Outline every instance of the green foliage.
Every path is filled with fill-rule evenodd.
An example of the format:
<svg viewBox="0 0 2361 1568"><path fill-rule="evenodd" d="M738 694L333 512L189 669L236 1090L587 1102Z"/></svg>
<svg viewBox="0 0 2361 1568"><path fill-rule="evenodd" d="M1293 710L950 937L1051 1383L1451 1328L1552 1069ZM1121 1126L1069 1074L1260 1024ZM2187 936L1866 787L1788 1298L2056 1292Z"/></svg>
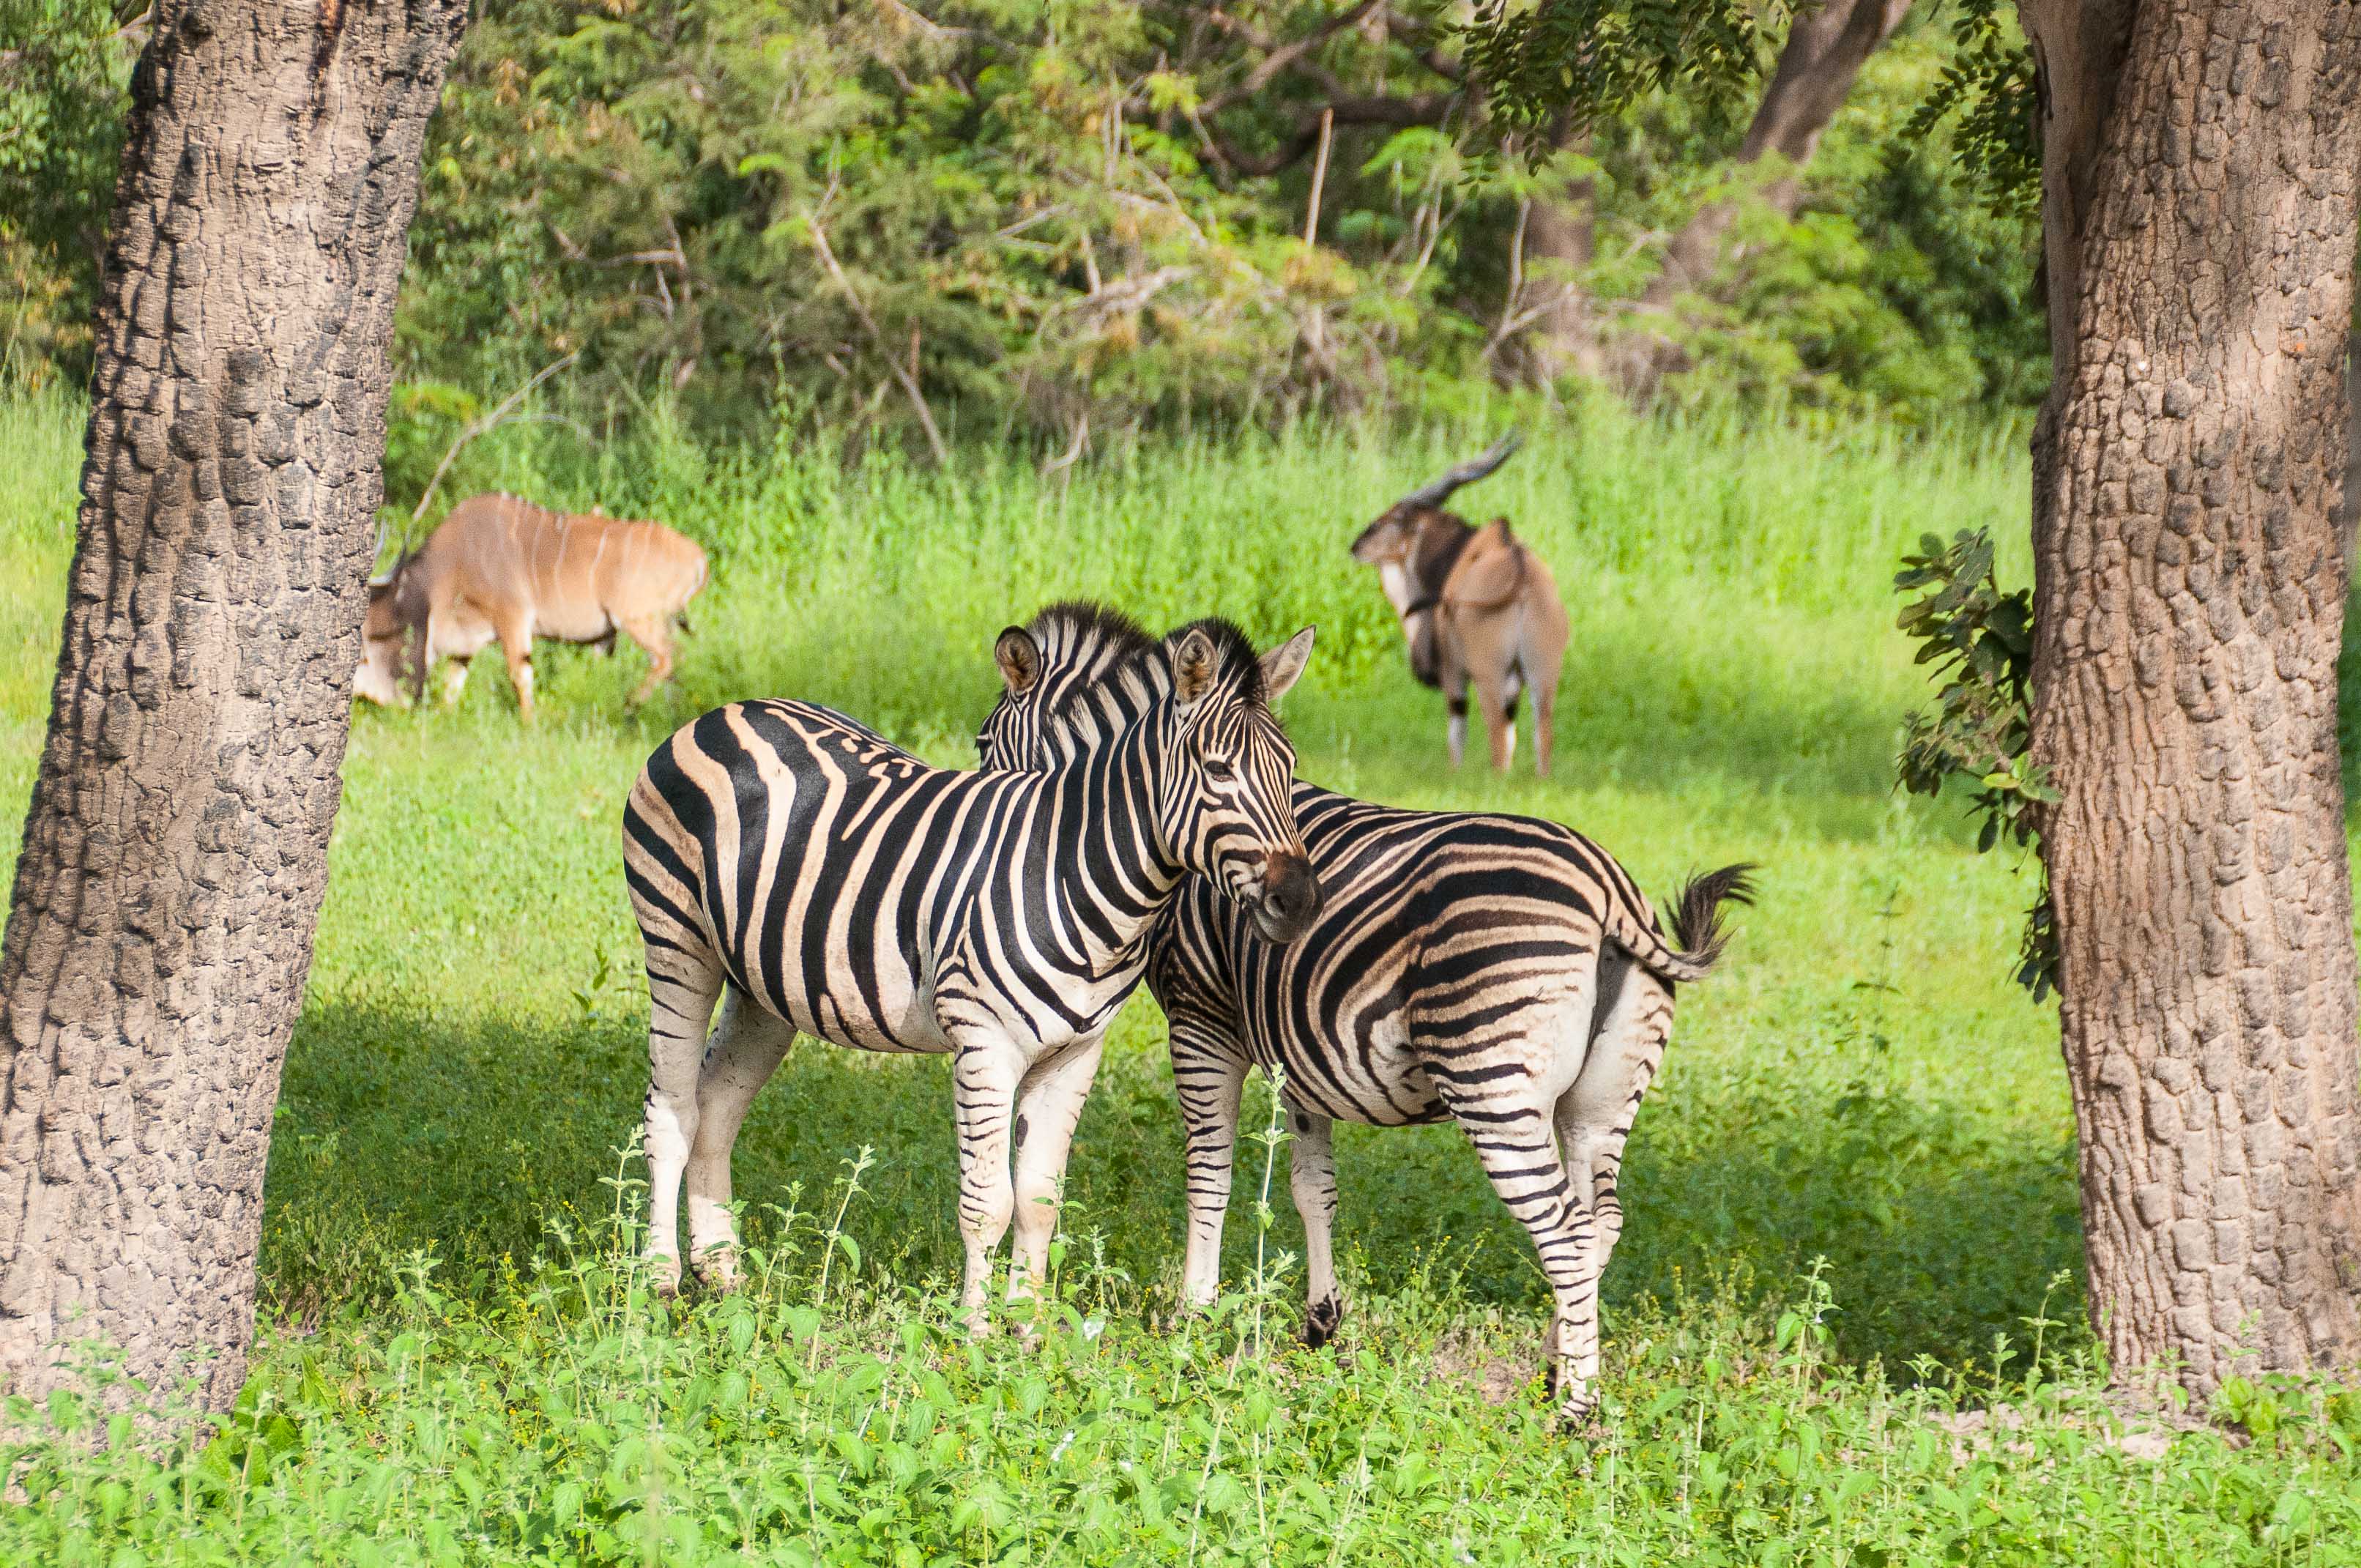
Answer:
<svg viewBox="0 0 2361 1568"><path fill-rule="evenodd" d="M2015 22L2014 0L1958 0L1951 26L1954 52L1935 87L1905 127L1894 155L1905 159L1956 111L1960 120L1952 139L1959 163L1996 213L2029 221L2037 215L2040 199L2041 156L2038 93L2032 53Z"/></svg>
<svg viewBox="0 0 2361 1568"><path fill-rule="evenodd" d="M699 441L765 442L783 416L850 443L917 446L906 371L952 437L1017 438L1040 460L1104 455L1135 431L1280 426L1312 412L1387 412L1411 424L1457 410L1470 380L1526 374L1521 345L1499 329L1549 287L1572 286L1607 305L1644 287L1664 241L1699 205L1734 193L1729 163L1747 97L1785 22L1781 5L1554 4L1523 16L1527 41L1507 54L1418 7L1348 14L1332 0L1259 0L1211 11L1174 0L949 0L841 6L818 0L486 0L462 44L430 139L395 345L400 378L435 394L398 399L390 498L406 512L453 434L452 396L494 402L555 360L578 357L533 400L535 417L574 419L585 442L609 442L664 397ZM1886 411L1920 422L2029 403L2045 379L2028 227L1988 214L1953 157L1950 121L1891 166L1878 155L1972 41L1915 22L1879 55L1815 160L1798 222L1755 222L1683 319L1695 368L1669 391L1676 402ZM97 245L119 145L130 40L100 0L0 0L32 45L0 62L0 238L10 360L22 373L86 364ZM1532 129L1476 108L1488 60L1511 74L1546 35L1594 23L1615 42L1576 61L1586 116ZM1535 258L1513 279L1508 261L1525 201L1555 201L1586 181L1597 246L1590 261ZM1319 108L1344 104L1323 180L1317 247L1303 241Z"/></svg>
<svg viewBox="0 0 2361 1568"><path fill-rule="evenodd" d="M116 0L0 0L0 372L38 382L56 365L71 368L87 364L100 258L124 131L124 100L145 7Z"/></svg>
<svg viewBox="0 0 2361 1568"><path fill-rule="evenodd" d="M412 1256L380 1321L273 1339L235 1413L207 1425L210 1442L152 1453L73 1398L11 1409L0 1544L12 1561L72 1567L113 1563L1867 1563L2353 1564L2361 1506L2349 1480L2361 1443L2349 1393L2303 1385L2224 1393L2259 1440L2136 1422L2158 1457L2136 1455L2082 1354L1996 1353L1989 1369L1909 1386L1828 1358L1820 1327L1844 1305L1815 1266L1777 1316L1691 1297L1623 1316L1607 1354L1605 1406L1588 1441L1554 1434L1521 1344L1531 1322L1447 1319L1428 1284L1359 1297L1348 1343L1333 1352L1250 1348L1240 1296L1162 1332L1102 1311L1086 1234L1067 1236L1066 1264L1032 1340L972 1342L950 1329L946 1299L869 1275L818 1285L834 1233L790 1197L748 1288L725 1300L660 1304L633 1260L635 1184L619 1179L608 1215L551 1232L481 1298L450 1288L432 1255Z"/></svg>
<svg viewBox="0 0 2361 1568"><path fill-rule="evenodd" d="M1469 29L1466 58L1470 71L1484 85L1491 112L1510 123L1537 127L1563 124L1580 129L1616 117L1651 95L1678 89L1726 121L1762 71L1766 37L1777 35L1792 8L1780 0L1543 0L1528 6L1507 0L1480 0Z"/></svg>
<svg viewBox="0 0 2361 1568"><path fill-rule="evenodd" d="M2050 355L2033 276L2038 234L2027 216L1993 213L1959 163L1949 123L1905 142L1903 129L1937 85L1954 48L1948 31L1914 17L1870 60L1801 180L1800 203L1792 221L1757 198L1762 188L1792 173L1782 164L1732 171L1737 131L1715 128L1683 98L1661 95L1593 134L1591 150L1602 171L1598 201L1600 255L1631 261L1593 269L1592 287L1606 297L1637 296L1653 278L1653 251L1708 203L1733 203L1738 210L1719 267L1684 290L1670 331L1687 354L1689 367L1669 378L1663 395L1687 405L1720 401L1850 412L1873 410L1906 422L1942 422L1964 408L2009 412L2037 404L2048 385Z"/></svg>
<svg viewBox="0 0 2361 1568"><path fill-rule="evenodd" d="M1938 795L1953 778L1972 779L1971 813L1982 818L1976 847L1985 852L2002 841L2038 847L2041 807L2058 797L2030 753L2032 610L2030 590L1999 591L1991 535L1982 529L1960 531L1949 544L1927 533L1894 580L1897 593L1922 593L1897 614L1896 627L1921 644L1916 662L1935 666L1929 674L1943 681L1934 710L1908 714L1898 764L1900 781L1911 793ZM2038 1002L2056 988L2058 959L2050 903L2045 882L2028 916L2016 976Z"/></svg>

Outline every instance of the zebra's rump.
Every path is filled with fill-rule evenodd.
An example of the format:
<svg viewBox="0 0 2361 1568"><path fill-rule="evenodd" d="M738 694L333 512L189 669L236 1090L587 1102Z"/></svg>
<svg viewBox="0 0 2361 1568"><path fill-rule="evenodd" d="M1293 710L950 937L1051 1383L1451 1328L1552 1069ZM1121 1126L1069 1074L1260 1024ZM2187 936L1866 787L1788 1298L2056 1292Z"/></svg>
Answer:
<svg viewBox="0 0 2361 1568"><path fill-rule="evenodd" d="M929 766L851 719L813 704L760 700L716 708L678 731L649 758L625 807L626 880L653 959L669 949L718 961L732 985L805 1032L847 1046L880 1050L938 1051L949 1048L932 1008L931 957L937 937L956 916L1005 784Z"/></svg>
<svg viewBox="0 0 2361 1568"><path fill-rule="evenodd" d="M1558 823L1502 815L1418 812L1381 806L1299 784L1294 803L1307 850L1327 895L1323 910L1304 937L1282 949L1265 942L1200 880L1192 878L1155 930L1148 981L1172 1022L1176 1071L1191 1050L1225 1051L1287 1073L1290 1094L1334 1119L1391 1126L1446 1117L1445 1091L1481 1092L1481 1086L1537 1070L1529 1030L1538 1019L1562 1025L1570 1008L1587 1020L1611 904L1620 903L1654 927L1638 889L1605 850ZM1584 1040L1547 1042L1580 1053Z"/></svg>

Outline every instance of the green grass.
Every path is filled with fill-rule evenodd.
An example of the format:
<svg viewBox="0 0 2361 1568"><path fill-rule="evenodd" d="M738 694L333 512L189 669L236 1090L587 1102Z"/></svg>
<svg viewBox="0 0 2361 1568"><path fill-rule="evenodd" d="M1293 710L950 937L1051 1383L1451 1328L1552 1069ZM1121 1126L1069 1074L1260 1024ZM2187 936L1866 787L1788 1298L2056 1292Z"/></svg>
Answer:
<svg viewBox="0 0 2361 1568"><path fill-rule="evenodd" d="M712 462L660 426L595 457L528 432L472 457L476 483L673 521L716 552L677 691L626 720L637 659L545 651L539 729L523 733L490 660L456 712L359 714L313 976L286 1072L264 1218L265 1332L246 1412L203 1457L44 1456L47 1507L0 1511L7 1560L616 1561L1451 1562L2354 1561L2361 1410L2283 1388L2247 1409L2264 1442L2190 1433L2154 1461L2111 1445L2082 1321L2071 1131L2053 1022L2007 981L2026 885L2004 859L1971 855L1955 806L1899 799L1890 785L1895 720L1924 691L1891 624L1894 560L1922 530L2020 523L2027 481L2017 443L1599 418L1535 442L1466 504L1508 514L1554 564L1574 620L1553 784L1445 769L1439 700L1411 686L1375 585L1343 552L1361 521L1486 434L1302 431L1278 442L1145 449L1064 482L983 454L941 477L809 448ZM1285 708L1307 778L1388 801L1537 811L1581 826L1661 892L1688 869L1745 857L1767 868L1722 976L1686 992L1664 1077L1640 1116L1624 1188L1631 1218L1607 1285L1608 1406L1595 1442L1554 1436L1532 1383L1546 1289L1456 1131L1339 1129L1347 1332L1334 1354L1281 1351L1296 1313L1282 1153L1268 1233L1253 1217L1261 1149L1248 1146L1225 1263L1238 1295L1217 1324L1168 1328L1181 1237L1180 1134L1152 1005L1126 1009L1077 1137L1059 1328L1036 1350L952 1336L939 1290L958 1271L946 1068L803 1045L758 1103L738 1151L738 1187L773 1272L740 1301L655 1306L623 1263L634 1190L613 1152L633 1134L644 1085L644 1004L615 842L621 796L645 751L690 713L733 696L787 693L832 702L950 763L989 704L991 635L1049 597L1105 595L1158 624L1219 610L1267 639L1316 620L1315 668ZM21 810L38 747L69 535L79 411L19 400L0 421L0 806ZM1986 1442L1959 1412L1997 1402L2013 1426ZM876 1151L834 1225L846 1161Z"/></svg>

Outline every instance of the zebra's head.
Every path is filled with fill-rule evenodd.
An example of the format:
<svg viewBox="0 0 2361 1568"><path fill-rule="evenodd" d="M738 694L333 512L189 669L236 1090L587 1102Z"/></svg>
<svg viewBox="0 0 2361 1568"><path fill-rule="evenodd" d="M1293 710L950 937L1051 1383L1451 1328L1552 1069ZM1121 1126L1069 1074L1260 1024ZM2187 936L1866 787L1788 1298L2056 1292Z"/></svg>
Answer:
<svg viewBox="0 0 2361 1568"><path fill-rule="evenodd" d="M1005 689L976 738L980 759L986 769L1014 770L1050 765L1048 727L1088 691L1126 666L1159 667L1168 682L1175 731L1157 809L1164 839L1184 866L1207 876L1223 894L1248 911L1265 938L1282 943L1302 934L1320 906L1320 891L1298 831L1292 806L1293 751L1269 706L1300 678L1312 645L1310 627L1259 658L1236 627L1218 620L1195 622L1156 642L1120 614L1089 605L1058 605L1042 611L1029 627L1005 630L994 649Z"/></svg>
<svg viewBox="0 0 2361 1568"><path fill-rule="evenodd" d="M1155 639L1123 612L1088 601L1073 600L1044 606L1026 627L1003 630L994 651L1005 688L975 738L980 763L986 770L1013 771L1046 766L1050 759L1043 744L1047 717L1063 707L1075 691L1095 683L1155 646Z"/></svg>

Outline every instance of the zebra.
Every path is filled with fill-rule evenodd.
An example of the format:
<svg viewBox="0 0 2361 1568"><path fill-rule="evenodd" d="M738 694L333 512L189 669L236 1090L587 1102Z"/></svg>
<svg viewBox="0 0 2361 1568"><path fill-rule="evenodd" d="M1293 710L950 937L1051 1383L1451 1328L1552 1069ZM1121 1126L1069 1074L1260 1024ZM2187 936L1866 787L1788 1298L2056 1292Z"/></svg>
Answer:
<svg viewBox="0 0 2361 1568"><path fill-rule="evenodd" d="M1039 713L1043 770L1025 776L938 770L843 716L808 703L762 699L717 707L681 729L651 755L630 792L622 822L626 880L643 940L652 1005L644 1140L652 1212L644 1250L661 1292L679 1287L677 1210L686 1174L693 1266L716 1288L736 1284L738 1235L730 1212L730 1152L752 1102L800 1032L857 1049L952 1054L964 1265L962 1312L981 1332L993 1251L1015 1221L1010 1299L1027 1298L1044 1271L1070 1140L1113 1015L1140 981L1148 927L1191 872L1241 905L1266 939L1284 943L1304 928L1320 900L1290 805L1293 751L1268 707L1298 679L1312 644L1311 628L1260 658L1234 625L1208 619L1132 648L1094 684ZM1030 633L1010 627L994 651L1006 686L1027 690L1041 661Z"/></svg>
<svg viewBox="0 0 2361 1568"><path fill-rule="evenodd" d="M1343 1319L1331 1240L1337 1199L1331 1129L1337 1119L1384 1127L1456 1119L1503 1202L1530 1233L1555 1299L1543 1354L1562 1420L1578 1425L1595 1409L1598 1359L1598 1285L1623 1226L1617 1184L1625 1142L1671 1036L1675 984L1705 978L1725 949L1720 905L1752 901L1752 865L1733 865L1690 880L1672 912L1673 946L1631 876L1598 845L1557 823L1504 815L1408 811L1366 803L1298 781L1293 804L1325 901L1306 932L1284 949L1258 940L1193 878L1152 929L1147 983L1169 1019L1169 1043L1186 1137L1189 1231L1180 1296L1191 1310L1213 1301L1244 1081L1252 1066L1280 1076L1291 1131L1290 1187L1306 1234L1307 1343L1325 1344ZM1038 765L1041 718L1145 635L1093 606L1049 607L1030 627L1049 664L1027 688L1005 691L977 738L986 768Z"/></svg>

